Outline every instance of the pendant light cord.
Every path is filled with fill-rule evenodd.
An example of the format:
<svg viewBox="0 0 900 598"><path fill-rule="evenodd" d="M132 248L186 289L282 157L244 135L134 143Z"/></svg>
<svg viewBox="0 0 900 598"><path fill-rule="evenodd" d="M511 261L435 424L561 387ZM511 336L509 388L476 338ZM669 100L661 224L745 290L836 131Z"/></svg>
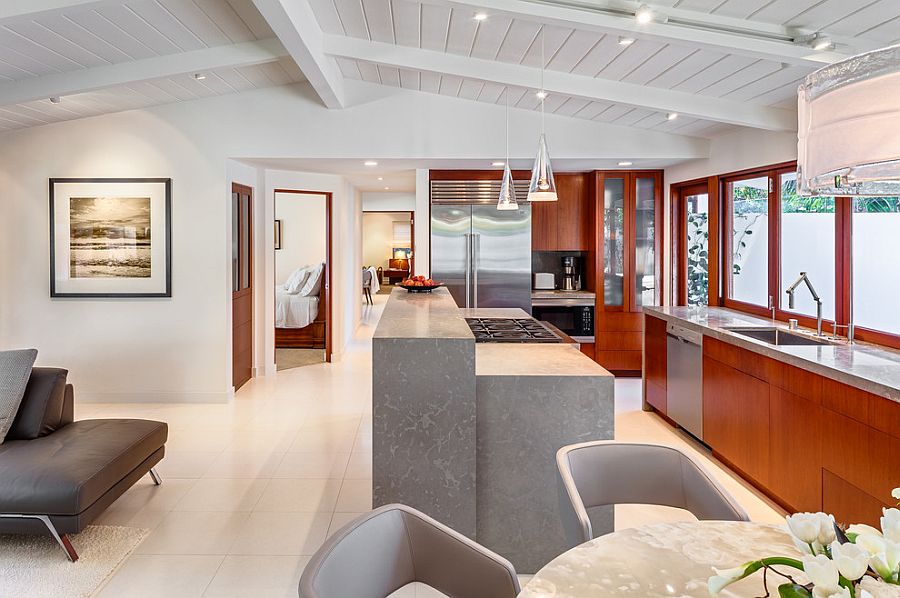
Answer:
<svg viewBox="0 0 900 598"><path fill-rule="evenodd" d="M509 98L508 96L509 90L508 86L505 91L505 101L506 107L505 111L506 125L506 165L509 166Z"/></svg>
<svg viewBox="0 0 900 598"><path fill-rule="evenodd" d="M541 103L541 130L542 136L545 132L545 124L544 105L546 94L544 83L545 53L545 42L544 27L542 24L541 29Z"/></svg>

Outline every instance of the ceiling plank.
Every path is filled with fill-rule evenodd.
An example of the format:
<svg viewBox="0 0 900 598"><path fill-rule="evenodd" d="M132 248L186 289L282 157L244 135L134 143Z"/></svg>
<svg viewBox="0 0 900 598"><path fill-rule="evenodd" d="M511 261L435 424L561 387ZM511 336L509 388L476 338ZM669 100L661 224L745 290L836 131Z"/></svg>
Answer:
<svg viewBox="0 0 900 598"><path fill-rule="evenodd" d="M16 104L58 96L65 96L143 81L224 68L250 66L277 61L288 53L277 39L272 39L220 46L171 55L158 56L125 63L107 65L47 75L35 78L0 84L0 105Z"/></svg>
<svg viewBox="0 0 900 598"><path fill-rule="evenodd" d="M254 4L307 78L326 107L334 109L342 108L345 104L342 75L336 61L324 55L322 48L323 33L319 26L309 0L252 0Z"/></svg>
<svg viewBox="0 0 900 598"><path fill-rule="evenodd" d="M792 31L785 26L677 9L660 9L668 18L668 22L637 23L631 13L642 3L637 1L624 1L621 9L603 9L578 0L565 0L552 2L540 0L425 0L429 2L455 7L467 7L506 17L511 16L552 25L597 31L604 33L616 32L663 43L679 43L691 47L736 54L800 66L820 67L835 62L860 51L875 49L858 38L851 41L858 46L855 51L845 54L835 51L817 52L804 45L792 43L789 38L806 31Z"/></svg>
<svg viewBox="0 0 900 598"><path fill-rule="evenodd" d="M676 112L683 115L737 125L776 131L796 131L796 114L789 110L766 107L742 102L635 84L546 70L544 77L544 87L549 93L605 102L662 112ZM468 78L533 89L540 79L540 71L532 67L453 55L441 52L404 47L341 36L324 36L323 47L326 54L366 62L453 77Z"/></svg>
<svg viewBox="0 0 900 598"><path fill-rule="evenodd" d="M3 0L0 4L0 22L22 18L34 18L44 15L77 9L84 10L96 8L109 4L111 0Z"/></svg>

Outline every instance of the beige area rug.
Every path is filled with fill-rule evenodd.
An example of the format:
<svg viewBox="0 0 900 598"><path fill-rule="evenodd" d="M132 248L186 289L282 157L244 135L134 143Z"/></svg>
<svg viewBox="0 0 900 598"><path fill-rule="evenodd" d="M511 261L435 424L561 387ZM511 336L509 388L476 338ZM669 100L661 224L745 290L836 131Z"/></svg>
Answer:
<svg viewBox="0 0 900 598"><path fill-rule="evenodd" d="M80 559L74 563L69 562L64 552L50 536L16 535L0 535L0 598L38 597L43 598L86 598L94 595L117 570L126 559L149 533L147 529L112 526L90 526L80 533L69 537Z"/></svg>
<svg viewBox="0 0 900 598"><path fill-rule="evenodd" d="M277 371L280 371L305 366L324 363L324 350L320 349L276 349L276 354L275 358Z"/></svg>

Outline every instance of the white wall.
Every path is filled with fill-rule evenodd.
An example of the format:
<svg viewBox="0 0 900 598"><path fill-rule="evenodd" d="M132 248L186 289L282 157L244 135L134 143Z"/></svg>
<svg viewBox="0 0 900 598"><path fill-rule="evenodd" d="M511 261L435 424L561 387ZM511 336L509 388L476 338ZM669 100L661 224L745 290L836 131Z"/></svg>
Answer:
<svg viewBox="0 0 900 598"><path fill-rule="evenodd" d="M416 223L414 232L415 240L414 268L416 275L430 276L430 204L429 171L425 169L416 169Z"/></svg>
<svg viewBox="0 0 900 598"><path fill-rule="evenodd" d="M382 192L362 192L362 208L364 212L414 211L416 208L416 197L414 192L406 193Z"/></svg>
<svg viewBox="0 0 900 598"><path fill-rule="evenodd" d="M275 251L275 283L285 282L290 274L298 268L308 265L326 262L326 199L324 195L285 193L275 193L275 218L282 222L282 249Z"/></svg>

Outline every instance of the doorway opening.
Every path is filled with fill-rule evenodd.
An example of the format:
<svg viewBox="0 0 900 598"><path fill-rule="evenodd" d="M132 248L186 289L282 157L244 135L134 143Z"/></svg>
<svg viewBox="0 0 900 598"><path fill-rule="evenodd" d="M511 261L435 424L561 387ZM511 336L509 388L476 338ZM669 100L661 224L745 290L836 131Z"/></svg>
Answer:
<svg viewBox="0 0 900 598"><path fill-rule="evenodd" d="M331 268L332 256L331 227L332 193L277 188L274 192L275 216L274 224L275 282L275 358L277 371L327 362L332 360L332 326Z"/></svg>
<svg viewBox="0 0 900 598"><path fill-rule="evenodd" d="M371 294L390 294L394 285L415 273L415 253L414 248L415 230L414 211L367 211L363 213L362 232L363 236L362 243L364 281L371 280ZM367 269L371 276L364 275Z"/></svg>

